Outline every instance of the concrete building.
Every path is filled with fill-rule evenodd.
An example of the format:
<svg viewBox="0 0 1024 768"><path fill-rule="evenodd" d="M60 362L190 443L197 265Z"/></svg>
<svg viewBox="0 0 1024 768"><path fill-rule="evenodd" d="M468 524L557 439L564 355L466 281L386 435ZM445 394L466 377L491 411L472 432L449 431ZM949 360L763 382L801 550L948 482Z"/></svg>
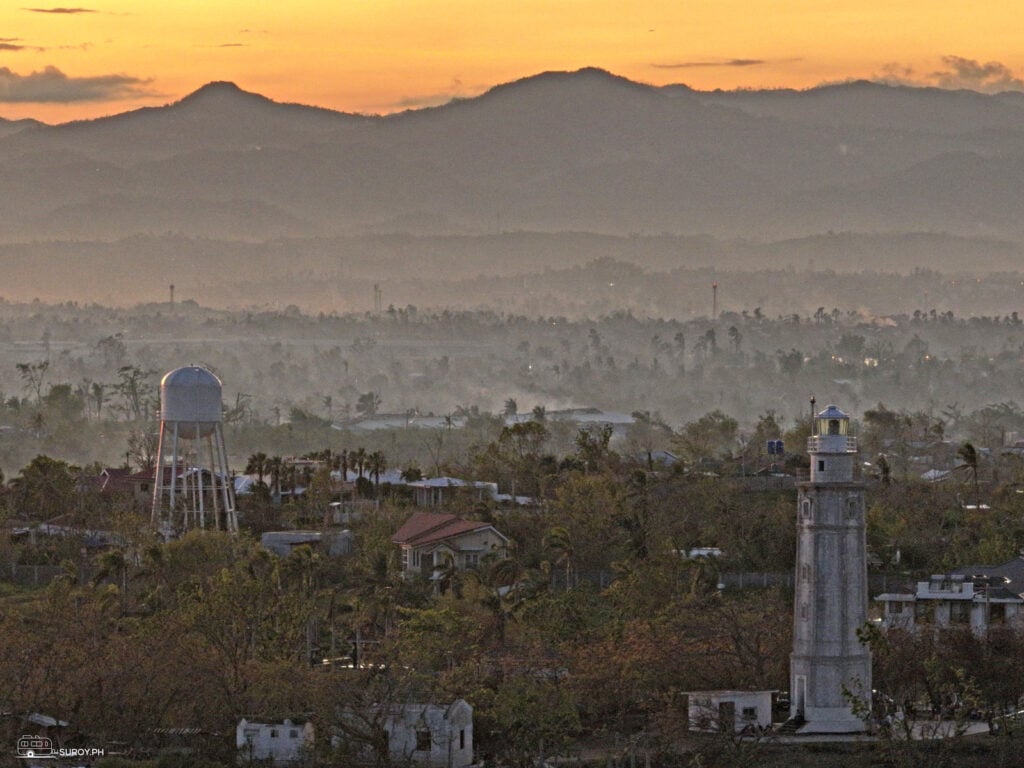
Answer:
<svg viewBox="0 0 1024 768"><path fill-rule="evenodd" d="M879 594L874 600L883 605L882 628L915 631L923 629L947 629L968 628L977 635L984 635L990 628L1007 626L1019 629L1024 628L1024 597L1008 588L1008 577L984 575L968 576L962 573L932 575L928 581L917 582L915 591Z"/></svg>
<svg viewBox="0 0 1024 768"><path fill-rule="evenodd" d="M832 404L816 416L812 435L807 442L810 459L810 480L799 484L797 514L797 556L795 582L793 651L791 657L791 718L799 733L853 733L865 730L865 723L855 715L850 693L868 703L871 689L871 652L858 641L857 630L866 623L868 598L864 492L863 484L855 480L856 439L849 434L849 417Z"/></svg>
<svg viewBox="0 0 1024 768"><path fill-rule="evenodd" d="M309 757L314 744L315 732L313 724L308 720L301 718L295 718L279 720L250 720L243 718L238 724L236 730L236 744L241 759L246 762L255 760L268 761L275 765L287 765L298 764Z"/></svg>
<svg viewBox="0 0 1024 768"><path fill-rule="evenodd" d="M688 726L689 730L711 732L731 731L736 733L755 732L770 728L772 724L772 698L776 691L738 691L723 690L719 691L687 692Z"/></svg>
<svg viewBox="0 0 1024 768"><path fill-rule="evenodd" d="M465 768L473 763L473 707L462 699L457 699L449 705L429 704L407 704L388 716L386 728L389 735L389 749L393 758L442 768Z"/></svg>
<svg viewBox="0 0 1024 768"><path fill-rule="evenodd" d="M299 546L308 546L315 551L323 553L331 557L338 557L353 553L353 533L349 530L322 532L318 531L288 530L286 531L273 531L261 533L261 547L281 557L286 557Z"/></svg>

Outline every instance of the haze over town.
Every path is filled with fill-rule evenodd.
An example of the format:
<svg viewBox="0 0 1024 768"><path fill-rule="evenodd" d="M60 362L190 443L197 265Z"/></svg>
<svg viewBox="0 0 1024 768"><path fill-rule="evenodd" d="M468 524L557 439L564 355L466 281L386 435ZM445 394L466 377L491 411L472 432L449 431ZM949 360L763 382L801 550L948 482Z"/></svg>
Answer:
<svg viewBox="0 0 1024 768"><path fill-rule="evenodd" d="M113 0L104 6L0 8L0 731L9 742L106 748L105 768L232 764L518 766L573 764L681 766L1016 765L1011 735L1024 705L1024 394L1024 68L1013 5L993 2L970 12L949 3L639 3L307 3L244 9L220 0L158 6ZM858 741L807 746L797 732L809 722L789 654L813 671L835 639L808 631L808 598L869 619L844 629L871 684L838 704ZM830 564L805 559L819 544L808 501L841 515L857 544ZM191 398L214 397L200 419ZM847 586L870 589L867 607ZM842 569L840 588L818 589Z"/></svg>

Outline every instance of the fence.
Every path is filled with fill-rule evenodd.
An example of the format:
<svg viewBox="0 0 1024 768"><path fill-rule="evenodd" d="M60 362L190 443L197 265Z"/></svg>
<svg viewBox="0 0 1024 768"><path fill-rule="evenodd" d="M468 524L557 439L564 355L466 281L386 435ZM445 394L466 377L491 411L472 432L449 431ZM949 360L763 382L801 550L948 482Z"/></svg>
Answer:
<svg viewBox="0 0 1024 768"><path fill-rule="evenodd" d="M45 586L65 571L60 565L27 565L11 564L3 570L3 576L2 580L20 586Z"/></svg>

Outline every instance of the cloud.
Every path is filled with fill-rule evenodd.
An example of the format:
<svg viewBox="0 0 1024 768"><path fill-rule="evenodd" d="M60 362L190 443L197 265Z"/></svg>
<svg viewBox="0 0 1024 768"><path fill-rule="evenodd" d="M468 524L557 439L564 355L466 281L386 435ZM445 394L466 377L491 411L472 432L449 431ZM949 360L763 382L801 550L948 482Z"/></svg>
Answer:
<svg viewBox="0 0 1024 768"><path fill-rule="evenodd" d="M26 46L0 40L0 51L19 51L24 50Z"/></svg>
<svg viewBox="0 0 1024 768"><path fill-rule="evenodd" d="M460 98L464 98L465 90L462 81L456 76L447 90L435 93L415 96L408 96L398 100L381 106L387 109L412 109L439 106Z"/></svg>
<svg viewBox="0 0 1024 768"><path fill-rule="evenodd" d="M947 89L967 89L989 93L1011 90L1019 91L1024 90L1024 79L1017 77L1011 69L1001 62L993 61L982 63L976 60L953 55L942 56L941 62L947 68L924 74L919 74L910 66L898 63L889 63L883 66L881 72L875 79L888 84L921 87L937 87Z"/></svg>
<svg viewBox="0 0 1024 768"><path fill-rule="evenodd" d="M935 72L931 76L939 87L948 88L968 88L987 91L1016 90L1024 89L1024 80L1016 77L1010 68L999 62L991 61L983 64L975 60L950 55L942 57L942 62L948 69L943 71Z"/></svg>
<svg viewBox="0 0 1024 768"><path fill-rule="evenodd" d="M752 59L735 58L723 60L707 60L672 63L655 63L650 66L660 69L680 69L714 67L744 67L761 65L769 63L765 60L759 59Z"/></svg>
<svg viewBox="0 0 1024 768"><path fill-rule="evenodd" d="M55 14L71 14L96 13L99 11L93 9L66 7L56 7L54 8L22 8L22 10L36 13Z"/></svg>
<svg viewBox="0 0 1024 768"><path fill-rule="evenodd" d="M0 67L0 103L65 103L113 100L152 95L147 86L151 81L120 74L76 78L68 76L55 67L50 66L26 75L20 75L5 67Z"/></svg>

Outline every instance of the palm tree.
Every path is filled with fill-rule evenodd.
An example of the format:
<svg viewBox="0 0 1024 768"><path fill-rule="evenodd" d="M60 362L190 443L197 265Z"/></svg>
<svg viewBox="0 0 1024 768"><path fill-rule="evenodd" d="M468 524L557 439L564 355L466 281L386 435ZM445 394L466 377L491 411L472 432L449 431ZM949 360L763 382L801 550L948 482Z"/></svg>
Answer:
<svg viewBox="0 0 1024 768"><path fill-rule="evenodd" d="M366 463L368 455L364 447L359 447L359 448L351 452L349 457L357 472L358 478L362 478L364 473Z"/></svg>
<svg viewBox="0 0 1024 768"><path fill-rule="evenodd" d="M118 584L120 593L120 616L125 616L127 612L127 586L129 561L122 549L113 549L100 554L98 561L100 567L93 579L93 584L97 585L108 578L115 579Z"/></svg>
<svg viewBox="0 0 1024 768"><path fill-rule="evenodd" d="M374 451L367 456L367 463L369 468L369 472L373 475L374 479L375 492L379 492L380 474L386 471L387 467L386 459L383 453L379 451Z"/></svg>
<svg viewBox="0 0 1024 768"><path fill-rule="evenodd" d="M251 455L244 470L246 474L256 474L260 484L264 484L264 478L268 471L268 458L266 453L258 452Z"/></svg>
<svg viewBox="0 0 1024 768"><path fill-rule="evenodd" d="M267 460L266 471L270 475L272 492L279 500L281 492L281 484L282 474L284 470L284 460L279 456L273 456Z"/></svg>
<svg viewBox="0 0 1024 768"><path fill-rule="evenodd" d="M565 582L567 591L573 587L573 560L575 552L571 535L566 527L560 526L555 526L548 531L543 540L543 546L556 552L558 556L555 563L565 566Z"/></svg>
<svg viewBox="0 0 1024 768"><path fill-rule="evenodd" d="M461 576L456 559L451 552L443 552L441 566L435 566L436 583L438 592L442 595L451 589L457 598L461 595Z"/></svg>
<svg viewBox="0 0 1024 768"><path fill-rule="evenodd" d="M979 484L978 479L979 455L975 447L969 441L965 441L958 449L957 454L971 471L972 481L974 492L976 509L980 506L979 497Z"/></svg>

